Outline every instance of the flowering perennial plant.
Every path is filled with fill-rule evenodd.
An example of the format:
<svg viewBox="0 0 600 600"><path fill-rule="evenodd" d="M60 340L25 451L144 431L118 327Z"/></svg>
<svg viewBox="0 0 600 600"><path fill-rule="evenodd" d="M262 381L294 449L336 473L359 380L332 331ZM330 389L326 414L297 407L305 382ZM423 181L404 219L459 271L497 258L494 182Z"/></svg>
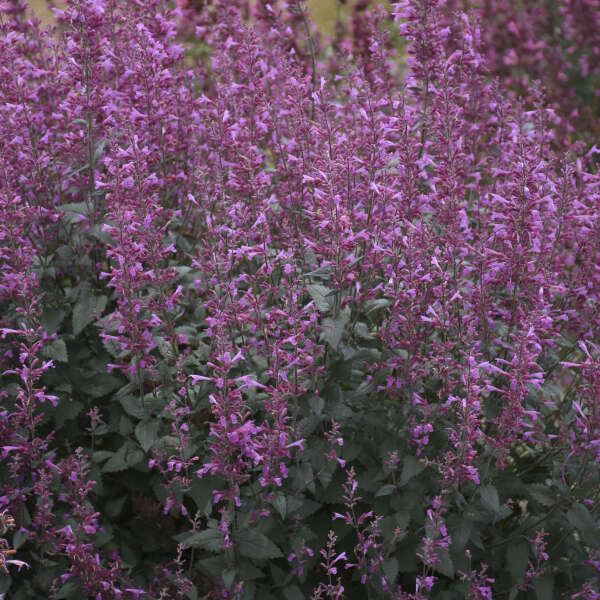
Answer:
<svg viewBox="0 0 600 600"><path fill-rule="evenodd" d="M362 599L418 600L600 598L600 180L596 129L589 126L598 94L600 5L597 1L404 0L383 7L366 0L339 0L340 18L331 37L314 28L306 1L67 0L50 27L35 21L23 0L0 1L0 457L0 597L110 600L225 599L247 600Z"/></svg>

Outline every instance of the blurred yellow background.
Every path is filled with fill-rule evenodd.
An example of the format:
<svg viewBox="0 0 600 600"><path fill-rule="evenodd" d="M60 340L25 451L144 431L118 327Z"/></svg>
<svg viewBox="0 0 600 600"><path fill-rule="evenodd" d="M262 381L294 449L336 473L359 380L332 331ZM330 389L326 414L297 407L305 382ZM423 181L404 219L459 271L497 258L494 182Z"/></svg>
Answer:
<svg viewBox="0 0 600 600"><path fill-rule="evenodd" d="M313 20L322 32L326 33L330 33L335 22L337 7L337 0L309 0L310 10ZM44 22L51 22L53 18L51 11L47 8L46 0L29 0L29 4L37 16ZM60 5L59 1L56 5Z"/></svg>

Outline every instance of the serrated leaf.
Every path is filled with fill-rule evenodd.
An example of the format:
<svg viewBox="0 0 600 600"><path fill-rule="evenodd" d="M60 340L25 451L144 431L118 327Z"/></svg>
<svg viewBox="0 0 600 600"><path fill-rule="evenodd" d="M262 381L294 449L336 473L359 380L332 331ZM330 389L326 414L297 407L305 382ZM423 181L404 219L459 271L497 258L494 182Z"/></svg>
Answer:
<svg viewBox="0 0 600 600"><path fill-rule="evenodd" d="M538 600L550 600L553 598L554 584L554 578L552 574L547 573L539 577L534 579L534 587L536 594Z"/></svg>
<svg viewBox="0 0 600 600"><path fill-rule="evenodd" d="M298 586L294 585L290 585L283 589L283 594L286 600L306 600L306 598Z"/></svg>
<svg viewBox="0 0 600 600"><path fill-rule="evenodd" d="M321 508L322 504L306 498L302 499L298 499L293 497L288 497L288 513L290 514L297 515L303 519L305 519L316 512Z"/></svg>
<svg viewBox="0 0 600 600"><path fill-rule="evenodd" d="M256 584L252 581L248 581L244 583L244 585L241 600L256 600ZM264 585L261 590L260 596L260 600L278 600L270 594L265 592Z"/></svg>
<svg viewBox="0 0 600 600"><path fill-rule="evenodd" d="M224 555L215 556L207 558L197 561L196 566L198 569L207 575L214 578L221 575L225 568L226 563Z"/></svg>
<svg viewBox="0 0 600 600"><path fill-rule="evenodd" d="M383 570L388 584L392 589L397 577L399 567L397 558L391 557L386 560L383 564Z"/></svg>
<svg viewBox="0 0 600 600"><path fill-rule="evenodd" d="M218 477L206 474L201 478L195 477L193 479L188 493L193 499L199 509L203 509L206 505L213 497L212 491L219 488L222 484L222 481Z"/></svg>
<svg viewBox="0 0 600 600"><path fill-rule="evenodd" d="M68 357L67 348L63 339L57 339L43 348L42 353L43 356L57 362L68 362Z"/></svg>
<svg viewBox="0 0 600 600"><path fill-rule="evenodd" d="M370 301L365 308L365 314L369 315L371 313L377 310L391 306L393 304L392 300L381 298Z"/></svg>
<svg viewBox="0 0 600 600"><path fill-rule="evenodd" d="M320 415L322 412L325 404L324 399L320 396L312 396L308 401L309 405L311 409L316 415Z"/></svg>
<svg viewBox="0 0 600 600"><path fill-rule="evenodd" d="M106 350L112 357L116 358L120 357L123 353L121 350L120 344L115 340L108 338L103 338L102 341L103 345Z"/></svg>
<svg viewBox="0 0 600 600"><path fill-rule="evenodd" d="M326 313L330 310L331 306L329 299L330 289L322 285L318 284L307 284L307 290L312 299L320 312Z"/></svg>
<svg viewBox="0 0 600 600"><path fill-rule="evenodd" d="M13 534L12 543L12 548L17 551L27 540L30 534L30 532L19 529Z"/></svg>
<svg viewBox="0 0 600 600"><path fill-rule="evenodd" d="M287 512L287 500L285 495L280 492L276 492L273 501L273 505L277 511L280 515L282 519L285 519Z"/></svg>
<svg viewBox="0 0 600 600"><path fill-rule="evenodd" d="M59 429L63 427L64 423L69 420L75 419L81 412L85 406L81 402L73 400L70 397L59 402L54 416L56 425Z"/></svg>
<svg viewBox="0 0 600 600"><path fill-rule="evenodd" d="M126 456L127 448L124 444L118 451L114 453L101 470L104 472L113 472L127 469Z"/></svg>
<svg viewBox="0 0 600 600"><path fill-rule="evenodd" d="M453 561L448 550L443 548L435 550L440 562L435 567L438 572L444 575L449 578L453 579L455 574L455 570Z"/></svg>
<svg viewBox="0 0 600 600"><path fill-rule="evenodd" d="M190 588L189 587L185 593L185 597L189 600L198 600L198 591L195 585L192 584Z"/></svg>
<svg viewBox="0 0 600 600"><path fill-rule="evenodd" d="M58 600L65 600L73 598L81 598L81 593L82 591L80 581L74 577L67 580L61 587L55 597Z"/></svg>
<svg viewBox="0 0 600 600"><path fill-rule="evenodd" d="M527 491L531 498L544 506L552 506L556 500L556 496L548 486L541 484L531 484L527 486Z"/></svg>
<svg viewBox="0 0 600 600"><path fill-rule="evenodd" d="M396 489L396 485L390 484L385 484L379 488L375 494L376 497L383 496L388 496L392 494Z"/></svg>
<svg viewBox="0 0 600 600"><path fill-rule="evenodd" d="M202 548L208 551L213 551L215 552L221 550L224 542L224 533L219 529L208 529L203 531L194 533L182 542L184 548L197 547Z"/></svg>
<svg viewBox="0 0 600 600"><path fill-rule="evenodd" d="M240 580L244 580L244 581L263 578L265 574L262 570L253 565L249 560L239 560L236 564Z"/></svg>
<svg viewBox="0 0 600 600"><path fill-rule="evenodd" d="M99 296L95 296L87 291L83 291L73 310L72 320L73 334L78 335L84 328L102 315L107 303L107 297L103 295Z"/></svg>
<svg viewBox="0 0 600 600"><path fill-rule="evenodd" d="M452 550L463 552L466 547L473 529L473 522L464 518L459 518L458 526L452 530Z"/></svg>
<svg viewBox="0 0 600 600"><path fill-rule="evenodd" d="M105 463L102 469L102 472L113 472L122 471L139 463L144 457L143 451L128 443L126 443Z"/></svg>
<svg viewBox="0 0 600 600"><path fill-rule="evenodd" d="M108 501L107 500L104 510L109 517L114 518L121 514L124 505L128 498L127 494L122 496Z"/></svg>
<svg viewBox="0 0 600 600"><path fill-rule="evenodd" d="M401 475L400 485L404 485L411 479L420 473L425 469L425 464L420 460L416 457L411 455L407 455L404 460L403 467Z"/></svg>
<svg viewBox="0 0 600 600"><path fill-rule="evenodd" d="M79 202L77 203L69 203L58 206L58 210L63 213L61 218L65 223L74 224L78 223L85 219L89 213L89 205L85 202Z"/></svg>
<svg viewBox="0 0 600 600"><path fill-rule="evenodd" d="M109 374L104 373L102 374L95 374L92 380L86 381L84 390L86 395L92 398L97 399L107 395L121 387L122 381L118 378Z"/></svg>
<svg viewBox="0 0 600 600"><path fill-rule="evenodd" d="M321 333L321 340L327 342L333 349L337 349L339 345L346 327L350 319L350 310L345 310L336 318L327 318L323 320L323 329Z"/></svg>
<svg viewBox="0 0 600 600"><path fill-rule="evenodd" d="M263 534L254 530L241 531L239 537L239 551L242 556L255 559L274 559L283 556L279 548Z"/></svg>
<svg viewBox="0 0 600 600"><path fill-rule="evenodd" d="M145 411L143 407L141 406L139 398L137 397L126 395L119 398L120 403L125 411L130 415L138 419L142 419L144 417Z"/></svg>
<svg viewBox="0 0 600 600"><path fill-rule="evenodd" d="M232 586L235 580L236 574L236 570L234 569L228 569L222 572L222 578L226 588L229 590Z"/></svg>
<svg viewBox="0 0 600 600"><path fill-rule="evenodd" d="M43 327L47 334L52 334L57 332L59 328L67 313L63 310L50 308L45 308L40 320Z"/></svg>
<svg viewBox="0 0 600 600"><path fill-rule="evenodd" d="M93 160L94 164L98 162L101 158L105 147L107 143L107 139L102 139L97 145L95 149L94 150Z"/></svg>
<svg viewBox="0 0 600 600"><path fill-rule="evenodd" d="M145 452L147 452L155 443L158 437L159 421L155 419L153 420L145 420L138 423L135 429L135 434L138 441Z"/></svg>
<svg viewBox="0 0 600 600"><path fill-rule="evenodd" d="M162 337L156 336L154 340L161 354L164 358L168 360L172 360L175 356L172 345L168 340Z"/></svg>
<svg viewBox="0 0 600 600"><path fill-rule="evenodd" d="M596 520L585 505L576 502L567 513L567 518L570 524L578 530L583 541L588 545L594 548L600 548L600 528Z"/></svg>
<svg viewBox="0 0 600 600"><path fill-rule="evenodd" d="M298 478L300 487L305 487L313 493L315 492L315 487L313 470L311 465L307 462L304 462L299 465L298 470Z"/></svg>
<svg viewBox="0 0 600 600"><path fill-rule="evenodd" d="M529 544L524 541L508 545L506 553L506 566L515 584L521 584L528 566L529 552Z"/></svg>
<svg viewBox="0 0 600 600"><path fill-rule="evenodd" d="M500 514L500 504L498 492L496 488L492 485L488 485L480 487L480 495L482 503L485 508L496 516Z"/></svg>
<svg viewBox="0 0 600 600"><path fill-rule="evenodd" d="M106 450L98 450L93 453L93 454L91 458L93 463L94 462L99 463L109 458L114 455L114 452Z"/></svg>

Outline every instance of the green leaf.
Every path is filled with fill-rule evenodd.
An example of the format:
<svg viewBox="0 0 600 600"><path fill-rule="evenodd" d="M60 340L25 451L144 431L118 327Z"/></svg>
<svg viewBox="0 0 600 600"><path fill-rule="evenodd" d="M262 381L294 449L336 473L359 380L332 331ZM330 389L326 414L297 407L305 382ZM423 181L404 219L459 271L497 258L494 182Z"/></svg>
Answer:
<svg viewBox="0 0 600 600"><path fill-rule="evenodd" d="M473 522L465 518L458 517L458 524L456 528L452 528L452 550L462 552L465 550L473 529Z"/></svg>
<svg viewBox="0 0 600 600"><path fill-rule="evenodd" d="M128 495L124 495L111 500L107 501L104 510L109 517L114 518L118 517L120 515L124 505L128 498Z"/></svg>
<svg viewBox="0 0 600 600"><path fill-rule="evenodd" d="M277 511L280 515L284 520L287 513L287 500L285 495L280 492L276 492L273 501L273 505Z"/></svg>
<svg viewBox="0 0 600 600"><path fill-rule="evenodd" d="M448 550L443 548L436 550L440 563L435 567L438 572L444 575L449 578L453 579L455 574L455 570L453 561Z"/></svg>
<svg viewBox="0 0 600 600"><path fill-rule="evenodd" d="M255 600L257 588L253 581L245 582L242 594L241 600ZM260 600L277 600L273 596L265 591L263 586L260 592L259 596Z"/></svg>
<svg viewBox="0 0 600 600"><path fill-rule="evenodd" d="M17 551L26 541L29 536L29 532L19 529L14 532L12 543L12 548Z"/></svg>
<svg viewBox="0 0 600 600"><path fill-rule="evenodd" d="M350 319L350 310L344 310L337 319L327 318L323 320L323 330L321 333L321 339L329 344L333 349L337 349L342 338L346 326Z"/></svg>
<svg viewBox="0 0 600 600"><path fill-rule="evenodd" d="M197 561L196 567L205 574L211 577L215 578L223 573L226 564L224 555L215 556L207 558Z"/></svg>
<svg viewBox="0 0 600 600"><path fill-rule="evenodd" d="M94 164L98 162L101 158L103 154L104 149L107 143L107 139L102 139L97 145L94 151L93 160Z"/></svg>
<svg viewBox="0 0 600 600"><path fill-rule="evenodd" d="M239 537L239 551L242 556L255 559L274 559L283 556L279 548L263 534L255 530L241 531Z"/></svg>
<svg viewBox="0 0 600 600"><path fill-rule="evenodd" d="M135 427L135 434L138 441L145 452L147 452L154 444L158 438L159 423L157 419L149 420L142 421Z"/></svg>
<svg viewBox="0 0 600 600"><path fill-rule="evenodd" d="M185 597L189 600L198 600L198 591L195 585L192 585L185 593Z"/></svg>
<svg viewBox="0 0 600 600"><path fill-rule="evenodd" d="M125 443L104 465L101 472L115 472L122 471L138 464L144 457L144 453L133 445L129 443Z"/></svg>
<svg viewBox="0 0 600 600"><path fill-rule="evenodd" d="M292 584L283 589L283 594L286 600L306 600L306 598L298 586Z"/></svg>
<svg viewBox="0 0 600 600"><path fill-rule="evenodd" d="M542 484L531 484L527 486L527 491L531 498L535 501L545 506L551 506L555 503L556 499L556 495L549 486Z"/></svg>
<svg viewBox="0 0 600 600"><path fill-rule="evenodd" d="M61 587L55 597L57 600L61 600L75 598L81 598L81 593L82 591L79 579L74 577L67 580Z"/></svg>
<svg viewBox="0 0 600 600"><path fill-rule="evenodd" d="M299 482L301 487L305 487L314 494L315 492L315 486L313 470L311 465L307 462L304 462L299 465L298 476Z"/></svg>
<svg viewBox="0 0 600 600"><path fill-rule="evenodd" d="M411 479L420 473L425 469L425 464L420 460L416 457L411 455L407 455L404 460L400 483L401 486L405 485Z"/></svg>
<svg viewBox="0 0 600 600"><path fill-rule="evenodd" d="M109 394L122 386L122 381L118 378L112 375L105 373L97 374L99 373L94 373L93 379L88 380L85 382L84 389L85 395L95 399L100 398Z"/></svg>
<svg viewBox="0 0 600 600"><path fill-rule="evenodd" d="M142 407L139 398L132 395L126 395L119 398L120 403L126 413L135 418L140 419L144 418L145 412L144 407Z"/></svg>
<svg viewBox="0 0 600 600"><path fill-rule="evenodd" d="M239 579L245 581L253 579L260 579L264 577L264 572L260 569L253 565L250 560L240 560L236 563L236 567L239 575Z"/></svg>
<svg viewBox="0 0 600 600"><path fill-rule="evenodd" d="M495 516L500 515L500 504L498 492L496 488L492 485L488 485L480 487L480 495L483 506Z"/></svg>
<svg viewBox="0 0 600 600"><path fill-rule="evenodd" d="M60 402L59 402L54 415L56 425L59 429L63 427L65 422L76 418L80 414L84 407L82 403L71 398L66 398Z"/></svg>
<svg viewBox="0 0 600 600"><path fill-rule="evenodd" d="M224 542L224 533L219 529L208 529L203 531L194 533L183 541L183 548L198 547L209 551L213 551L215 552L221 550Z"/></svg>
<svg viewBox="0 0 600 600"><path fill-rule="evenodd" d="M80 202L76 203L69 203L61 205L57 208L61 211L65 211L61 218L65 223L74 224L78 223L84 219L89 213L89 205L85 202Z"/></svg>
<svg viewBox="0 0 600 600"><path fill-rule="evenodd" d="M320 312L326 313L330 310L331 304L328 297L332 291L328 288L319 284L307 284L307 290L312 299Z"/></svg>
<svg viewBox="0 0 600 600"><path fill-rule="evenodd" d="M235 580L236 574L236 573L235 569L226 569L222 574L222 578L225 585L228 590L231 589L232 586Z"/></svg>
<svg viewBox="0 0 600 600"><path fill-rule="evenodd" d="M369 315L371 313L377 310L391 306L393 304L392 300L381 298L370 301L365 308L365 314Z"/></svg>
<svg viewBox="0 0 600 600"><path fill-rule="evenodd" d="M519 584L523 581L525 573L527 569L529 556L529 544L524 541L512 545L508 545L506 553L506 566L515 584Z"/></svg>
<svg viewBox="0 0 600 600"><path fill-rule="evenodd" d="M102 339L102 343L107 352L113 357L117 358L123 355L120 346L120 344L115 340L107 338Z"/></svg>
<svg viewBox="0 0 600 600"><path fill-rule="evenodd" d="M81 293L80 298L74 307L72 318L73 334L78 335L84 328L102 315L107 303L107 297L103 295L99 296L95 296L86 290Z"/></svg>
<svg viewBox="0 0 600 600"><path fill-rule="evenodd" d="M587 507L580 503L576 503L567 513L567 518L570 524L578 530L583 541L588 545L594 548L600 548L600 529L598 523L594 518Z"/></svg>
<svg viewBox="0 0 600 600"><path fill-rule="evenodd" d="M213 497L212 490L218 488L213 477L209 474L205 474L202 478L194 477L189 490L189 494L196 504L197 508L203 509L212 498Z"/></svg>
<svg viewBox="0 0 600 600"><path fill-rule="evenodd" d="M68 357L67 348L63 339L57 339L43 348L42 355L47 358L51 359L57 362L68 362Z"/></svg>
<svg viewBox="0 0 600 600"><path fill-rule="evenodd" d="M383 565L383 570L389 586L393 587L398 574L398 560L393 557L386 559Z"/></svg>
<svg viewBox="0 0 600 600"><path fill-rule="evenodd" d="M538 600L550 600L553 598L554 584L554 578L552 574L546 572L546 574L534 580L534 587L536 594Z"/></svg>
<svg viewBox="0 0 600 600"><path fill-rule="evenodd" d="M105 460L106 460L115 454L114 452L106 450L98 450L93 453L93 454L91 458L92 462L99 463Z"/></svg>
<svg viewBox="0 0 600 600"><path fill-rule="evenodd" d="M57 332L59 328L67 313L63 310L50 308L45 308L40 320L43 327L47 334L52 334Z"/></svg>
<svg viewBox="0 0 600 600"><path fill-rule="evenodd" d="M325 403L324 399L320 396L312 396L308 401L310 407L313 412L317 415L321 415L324 407Z"/></svg>
<svg viewBox="0 0 600 600"><path fill-rule="evenodd" d="M172 360L175 356L172 344L164 337L157 336L153 338L161 354L164 358L168 360Z"/></svg>
<svg viewBox="0 0 600 600"><path fill-rule="evenodd" d="M375 494L376 497L382 496L386 496L390 495L396 490L396 486L392 484L388 484L381 486Z"/></svg>

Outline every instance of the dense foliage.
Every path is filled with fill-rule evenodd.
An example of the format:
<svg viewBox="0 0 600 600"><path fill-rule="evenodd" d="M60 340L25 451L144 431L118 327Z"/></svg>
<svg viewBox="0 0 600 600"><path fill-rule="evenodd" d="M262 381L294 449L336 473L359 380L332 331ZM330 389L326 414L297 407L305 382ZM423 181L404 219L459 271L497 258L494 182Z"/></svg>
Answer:
<svg viewBox="0 0 600 600"><path fill-rule="evenodd" d="M168 2L164 0L69 0L51 29L29 19L23 3L11 0L0 3L0 364L0 593L13 600L90 599L403 600L600 598L600 181L597 148L578 116L592 113L599 68L600 5L593 0L458 2L404 0L388 10L360 0L330 40L316 35L304 2ZM550 4L570 34L553 45L547 17ZM533 61L542 71L517 78L512 67Z"/></svg>

